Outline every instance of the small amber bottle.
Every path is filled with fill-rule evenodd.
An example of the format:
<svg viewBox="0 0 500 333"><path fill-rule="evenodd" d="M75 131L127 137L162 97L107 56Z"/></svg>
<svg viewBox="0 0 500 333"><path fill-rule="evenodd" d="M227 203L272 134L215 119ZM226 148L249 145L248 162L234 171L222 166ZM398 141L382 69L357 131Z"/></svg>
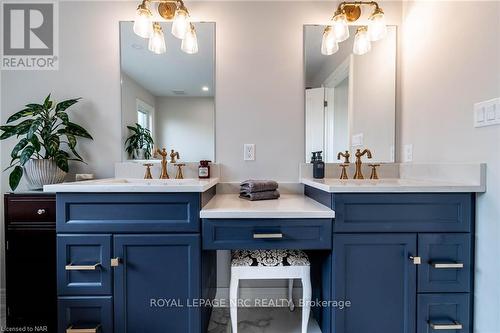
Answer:
<svg viewBox="0 0 500 333"><path fill-rule="evenodd" d="M211 161L207 160L201 160L200 162L198 174L200 179L205 179L210 178L210 165Z"/></svg>

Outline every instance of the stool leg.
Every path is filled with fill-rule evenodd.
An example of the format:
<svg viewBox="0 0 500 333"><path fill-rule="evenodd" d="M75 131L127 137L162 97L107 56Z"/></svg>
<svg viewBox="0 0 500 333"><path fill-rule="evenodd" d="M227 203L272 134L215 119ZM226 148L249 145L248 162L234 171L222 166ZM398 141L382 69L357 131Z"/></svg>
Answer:
<svg viewBox="0 0 500 333"><path fill-rule="evenodd" d="M293 279L289 279L289 283L288 288L289 286L288 295L288 302L290 310L290 311L294 311L295 306L293 302L293 285L294 281Z"/></svg>
<svg viewBox="0 0 500 333"><path fill-rule="evenodd" d="M310 312L310 303L312 296L312 292L310 278L308 275L307 277L303 278L302 279L303 295L302 316L302 333L307 333L308 324L309 320Z"/></svg>
<svg viewBox="0 0 500 333"><path fill-rule="evenodd" d="M239 279L235 277L231 277L230 286L230 313L232 329L232 333L237 333L237 320L238 298L238 291Z"/></svg>

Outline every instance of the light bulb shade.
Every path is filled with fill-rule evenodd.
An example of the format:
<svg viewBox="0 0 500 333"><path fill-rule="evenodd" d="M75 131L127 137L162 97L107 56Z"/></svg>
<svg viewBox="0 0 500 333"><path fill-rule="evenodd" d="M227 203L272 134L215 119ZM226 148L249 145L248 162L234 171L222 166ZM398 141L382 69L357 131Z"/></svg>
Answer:
<svg viewBox="0 0 500 333"><path fill-rule="evenodd" d="M149 38L153 32L152 13L145 5L141 4L137 10L133 28L134 33L143 38Z"/></svg>
<svg viewBox="0 0 500 333"><path fill-rule="evenodd" d="M365 54L371 50L371 42L369 38L368 32L366 27L360 27L357 31L355 37L353 49L353 53L357 55L361 55Z"/></svg>
<svg viewBox="0 0 500 333"><path fill-rule="evenodd" d="M327 26L324 31L322 39L321 49L321 53L324 55L331 55L337 52L339 49L338 43L335 37L335 35L333 31L331 26Z"/></svg>
<svg viewBox="0 0 500 333"><path fill-rule="evenodd" d="M191 26L190 30L186 33L185 37L182 41L181 46L181 50L184 52L188 54L194 54L198 52L198 45L196 32L194 26Z"/></svg>
<svg viewBox="0 0 500 333"><path fill-rule="evenodd" d="M153 32L149 40L148 49L152 52L156 54L162 54L166 52L166 44L163 31L160 24L156 22L155 21L153 28Z"/></svg>
<svg viewBox="0 0 500 333"><path fill-rule="evenodd" d="M382 39L386 37L387 33L387 28L385 20L384 13L379 9L378 9L370 16L368 26L368 31L369 37L371 41L377 41Z"/></svg>
<svg viewBox="0 0 500 333"><path fill-rule="evenodd" d="M180 39L184 39L185 36L190 29L189 15L186 10L180 8L176 10L172 26L172 34L176 37Z"/></svg>
<svg viewBox="0 0 500 333"><path fill-rule="evenodd" d="M333 18L332 21L332 28L337 42L341 42L347 40L349 37L349 27L347 21L347 19L345 13L339 12L337 12Z"/></svg>

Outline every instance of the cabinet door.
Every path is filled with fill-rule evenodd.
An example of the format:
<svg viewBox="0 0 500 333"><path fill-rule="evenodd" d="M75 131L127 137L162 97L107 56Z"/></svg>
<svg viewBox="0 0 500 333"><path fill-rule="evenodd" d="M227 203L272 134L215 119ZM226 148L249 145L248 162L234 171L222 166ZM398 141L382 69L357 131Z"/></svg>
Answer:
<svg viewBox="0 0 500 333"><path fill-rule="evenodd" d="M416 267L408 257L416 254L416 234L338 234L334 236L333 249L333 300L339 301L343 300L351 303L350 307L340 308L333 308L333 332L346 333L371 333L375 332L394 333L410 333L415 331L416 279Z"/></svg>
<svg viewBox="0 0 500 333"><path fill-rule="evenodd" d="M192 306L193 300L200 299L200 235L114 235L114 257L120 258L120 263L114 270L114 296L115 332L137 332L160 333L169 332L198 333L200 329L200 309Z"/></svg>

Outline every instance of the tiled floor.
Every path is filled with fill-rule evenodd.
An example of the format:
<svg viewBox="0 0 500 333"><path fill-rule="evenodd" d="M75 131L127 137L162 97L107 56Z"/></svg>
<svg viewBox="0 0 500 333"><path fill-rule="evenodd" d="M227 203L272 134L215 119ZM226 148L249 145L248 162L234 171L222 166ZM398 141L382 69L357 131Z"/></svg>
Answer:
<svg viewBox="0 0 500 333"><path fill-rule="evenodd" d="M301 309L299 308L292 312L287 308L238 308L238 333L301 333ZM208 333L231 333L231 325L230 321L229 308L214 308L208 331ZM314 317L310 319L308 329L308 333L322 333Z"/></svg>

